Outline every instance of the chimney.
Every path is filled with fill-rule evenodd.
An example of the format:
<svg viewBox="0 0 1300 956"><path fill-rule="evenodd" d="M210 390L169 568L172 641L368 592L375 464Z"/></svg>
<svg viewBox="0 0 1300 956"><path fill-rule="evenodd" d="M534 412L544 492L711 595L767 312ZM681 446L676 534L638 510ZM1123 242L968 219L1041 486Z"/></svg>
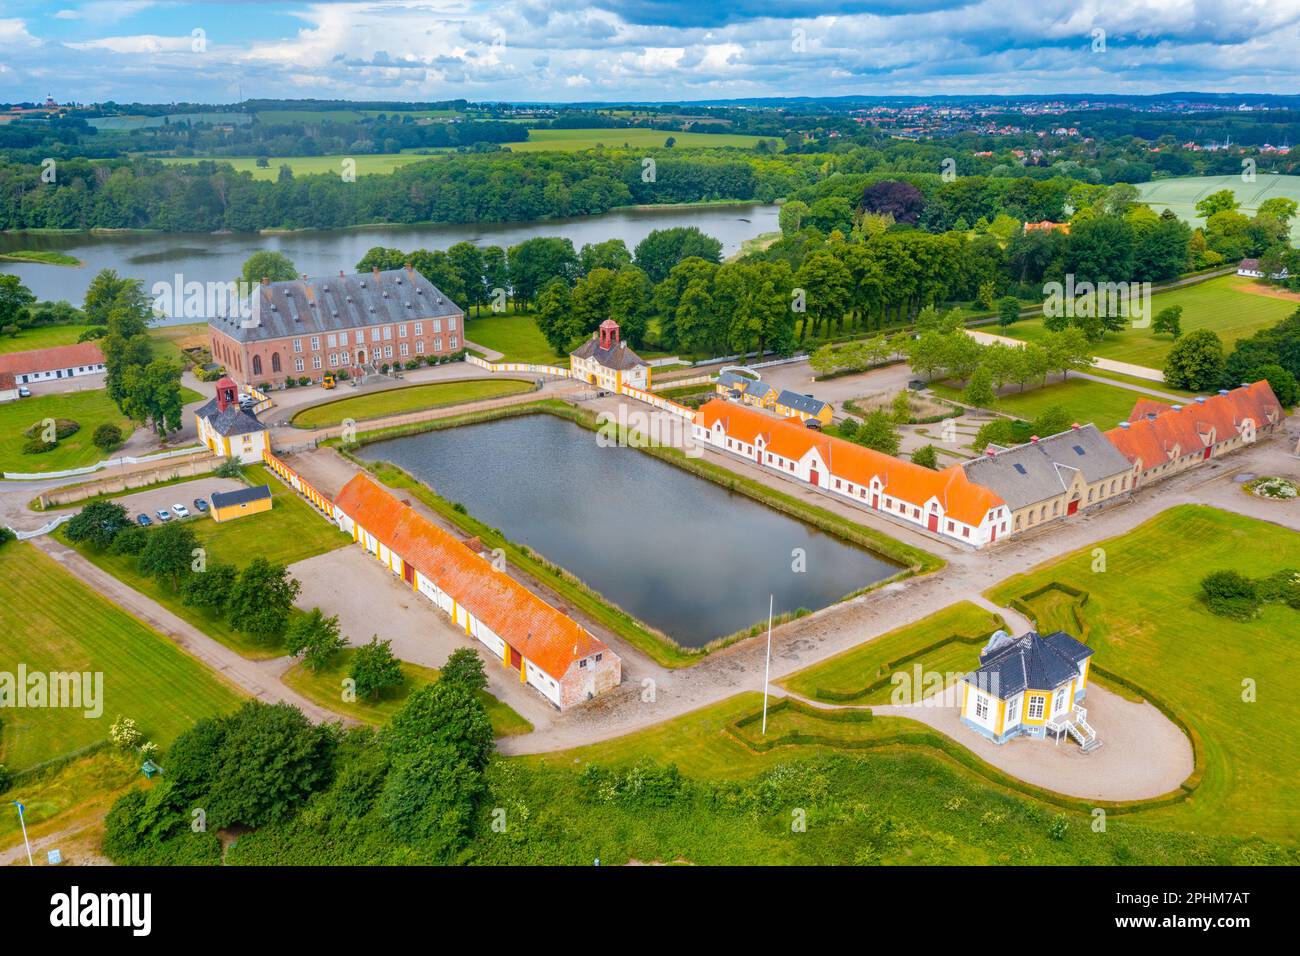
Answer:
<svg viewBox="0 0 1300 956"><path fill-rule="evenodd" d="M1034 444L1038 443L1039 439L1039 435L1031 435L1030 442Z"/></svg>

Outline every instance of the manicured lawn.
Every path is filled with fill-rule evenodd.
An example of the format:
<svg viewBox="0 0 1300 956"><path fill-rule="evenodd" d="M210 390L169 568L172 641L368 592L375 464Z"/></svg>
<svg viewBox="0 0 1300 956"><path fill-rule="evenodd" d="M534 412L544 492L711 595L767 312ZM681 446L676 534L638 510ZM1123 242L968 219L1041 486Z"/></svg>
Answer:
<svg viewBox="0 0 1300 956"><path fill-rule="evenodd" d="M1059 406L1065 409L1072 419L1081 423L1093 423L1103 430L1115 427L1119 422L1127 419L1137 401L1150 396L1115 385L1109 385L1073 376L1063 382L1057 381L1038 387L1028 387L1022 392L1014 385L1005 389L993 406L994 410L1029 420L1036 418L1049 407ZM937 383L931 387L935 393L944 398L960 399L961 389L950 385Z"/></svg>
<svg viewBox="0 0 1300 956"><path fill-rule="evenodd" d="M342 696L342 680L348 676L355 649L349 648L336 655L330 665L318 672L313 672L300 662L280 677L285 684L325 708L375 726L386 723L405 703L412 690L437 681L441 671L402 661L401 666L406 678L400 687L376 701L345 701ZM497 736L506 736L530 732L533 728L530 722L492 695L484 691L478 695L486 708Z"/></svg>
<svg viewBox="0 0 1300 956"><path fill-rule="evenodd" d="M149 330L148 334L153 341L155 357L169 359L184 365L189 359L181 349L196 346L208 347L210 341L206 323L184 323L178 324L155 326Z"/></svg>
<svg viewBox="0 0 1300 956"><path fill-rule="evenodd" d="M465 325L465 335L469 342L502 353L504 357L501 361L568 366L568 355L558 357L537 326L534 316L530 313L500 314L485 313L481 316L467 319Z"/></svg>
<svg viewBox="0 0 1300 956"><path fill-rule="evenodd" d="M1164 309L1176 305L1182 305L1181 327L1184 334L1202 328L1214 329L1229 350L1235 341L1272 325L1296 311L1300 302L1256 293L1248 290L1259 287L1254 279L1229 275L1152 295L1152 317ZM1097 356L1162 370L1173 341L1168 334L1156 334L1150 329L1129 328L1119 333L1109 333L1092 347ZM1028 341L1040 341L1045 335L1041 319L1025 319L1004 328L989 328L992 332Z"/></svg>
<svg viewBox="0 0 1300 956"><path fill-rule="evenodd" d="M258 556L287 565L348 544L351 540L301 499L261 464L245 468L245 475L252 485L269 484L273 497L272 510L219 524L206 516L188 519L209 562L219 561L242 567ZM250 659L264 659L282 654L281 647L260 644L233 628L224 620L184 604L179 594L152 578L139 574L134 556L110 555L85 546L75 546L83 556L141 593L153 599L210 636ZM61 527L55 534L68 544Z"/></svg>
<svg viewBox="0 0 1300 956"><path fill-rule="evenodd" d="M296 176L324 173L338 175L342 173L344 159L355 160L355 175L388 174L398 167L434 158L430 156L410 153L362 154L353 155L271 157L268 168L257 167L257 157L212 157L211 161L230 165L238 172L250 172L254 179L271 181L277 179L281 165L289 165ZM162 157L163 162L169 164L192 164L208 160L196 158Z"/></svg>
<svg viewBox="0 0 1300 956"><path fill-rule="evenodd" d="M58 471L95 464L107 456L91 442L94 432L100 424L111 423L120 426L125 437L134 430L134 425L117 408L102 388L32 397L0 404L0 471L23 473ZM76 420L81 427L78 432L60 441L54 450L40 454L23 454L23 448L28 439L24 433L30 426L47 418Z"/></svg>
<svg viewBox="0 0 1300 956"><path fill-rule="evenodd" d="M147 737L164 747L198 718L229 711L239 704L240 694L170 642L100 596L31 544L12 542L0 548L0 579L5 600L0 601L0 660L6 670L15 671L21 662L30 672L101 672L103 682L102 715L87 718L82 708L4 708L0 748L0 762L17 771L106 739L110 725L118 715L133 717Z"/></svg>
<svg viewBox="0 0 1300 956"><path fill-rule="evenodd" d="M345 398L308 408L296 414L290 423L299 428L319 428L338 424L348 417L358 422L413 411L448 406L525 392L533 388L532 382L504 377L416 385Z"/></svg>
<svg viewBox="0 0 1300 956"><path fill-rule="evenodd" d="M1300 774L1300 697L1291 692L1295 676L1300 673L1300 611L1269 604L1258 619L1243 624L1209 613L1198 600L1199 580L1212 571L1231 568L1253 577L1300 566L1300 535L1275 525L1202 506L1183 505L1170 510L1121 537L1102 542L1106 571L1093 573L1094 551L1092 546L999 585L989 596L1001 605L1057 581L1089 593L1083 604L1031 598L1027 604L1040 615L1039 628L1078 631L1071 608L1081 614L1085 639L1096 651L1092 666L1114 672L1161 700L1198 733L1205 768L1203 780L1191 799L1182 804L1139 814L1148 823L1205 833L1252 835L1295 843L1300 837L1300 806L1293 797ZM1246 681L1257 685L1257 701L1242 700Z"/></svg>
<svg viewBox="0 0 1300 956"><path fill-rule="evenodd" d="M945 684L954 683L955 677L977 667L979 650L994 631L1003 626L1003 622L988 611L968 602L959 602L925 617L914 623L887 633L780 681L780 685L801 696L835 703L857 705L890 703L896 686L890 681L891 675L899 673L909 676L908 689L914 688L914 668L919 666L925 674L936 672L948 675Z"/></svg>
<svg viewBox="0 0 1300 956"><path fill-rule="evenodd" d="M597 128L593 129L529 129L527 141L505 144L513 151L573 151L589 149L602 145L610 149L628 147L641 149L663 147L670 136L674 139L676 148L710 148L733 147L749 149L766 137L737 134L715 134L688 132L672 132L641 128Z"/></svg>
<svg viewBox="0 0 1300 956"><path fill-rule="evenodd" d="M0 354L4 354L76 344L81 334L94 326L79 324L45 326L22 330L16 336L0 335Z"/></svg>

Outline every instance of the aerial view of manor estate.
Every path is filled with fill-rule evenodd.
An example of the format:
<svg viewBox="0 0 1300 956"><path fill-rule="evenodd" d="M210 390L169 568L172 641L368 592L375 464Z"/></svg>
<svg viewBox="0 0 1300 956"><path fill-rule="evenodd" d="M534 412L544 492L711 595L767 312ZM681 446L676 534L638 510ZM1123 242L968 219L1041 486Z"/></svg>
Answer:
<svg viewBox="0 0 1300 956"><path fill-rule="evenodd" d="M1300 856L1300 193L1300 104L1291 52L1300 12L1242 6L1228 26L1200 0L1177 12L1062 2L746 6L363 3L128 3L16 1L0 23L0 872L15 874L0 911L23 922L123 930L151 898L160 938L201 899L247 937L289 909L305 924L376 931L356 908L383 899L384 927L424 917L440 878L522 914L553 893L567 915L587 905L572 883L634 877L685 882L706 867L751 868L762 897L824 902L830 867L859 867L872 925L987 926L1003 897L970 890L970 867L1063 867L1048 893L1014 903L1021 935L1159 916L1176 928L1239 928L1266 917L1250 895Z"/></svg>

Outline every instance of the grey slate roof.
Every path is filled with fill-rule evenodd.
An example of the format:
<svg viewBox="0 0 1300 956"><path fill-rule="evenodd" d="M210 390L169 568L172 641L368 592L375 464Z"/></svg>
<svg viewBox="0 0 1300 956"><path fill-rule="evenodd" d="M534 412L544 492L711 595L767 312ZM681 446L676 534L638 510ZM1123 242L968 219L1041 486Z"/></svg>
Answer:
<svg viewBox="0 0 1300 956"><path fill-rule="evenodd" d="M244 411L236 404L228 405L224 412L219 411L215 397L196 411L198 417L207 419L214 431L225 437L267 430L266 426L250 413Z"/></svg>
<svg viewBox="0 0 1300 956"><path fill-rule="evenodd" d="M1068 487L1074 472L1081 472L1088 483L1126 474L1129 468L1128 460L1093 424L1087 424L1032 442L1002 450L962 463L969 480L994 490L1013 511L1061 493Z"/></svg>
<svg viewBox="0 0 1300 956"><path fill-rule="evenodd" d="M210 496L213 508L243 504L271 497L269 485L264 484L260 486L243 488L228 492L215 492Z"/></svg>
<svg viewBox="0 0 1300 956"><path fill-rule="evenodd" d="M1052 691L1068 682L1078 674L1078 664L1093 654L1093 650L1063 631L1059 631L1043 636L1034 631L1030 631L1011 642L998 647L980 658L981 666L962 679L999 699L1005 700L1026 690Z"/></svg>
<svg viewBox="0 0 1300 956"><path fill-rule="evenodd" d="M754 381L745 386L745 394L761 399L774 391L774 387L767 383L759 381Z"/></svg>
<svg viewBox="0 0 1300 956"><path fill-rule="evenodd" d="M792 409L798 410L810 415L816 415L828 404L820 400L789 390L782 390L777 397L776 403Z"/></svg>
<svg viewBox="0 0 1300 956"><path fill-rule="evenodd" d="M746 387L755 382L753 378L731 371L727 371L719 374L718 379L718 384L728 387Z"/></svg>
<svg viewBox="0 0 1300 956"><path fill-rule="evenodd" d="M252 295L257 307L254 318L244 320L237 316L209 316L209 325L242 342L253 342L290 336L309 335L368 326L462 315L464 311L414 269L403 268L391 270L342 276L301 279L266 283L254 288Z"/></svg>
<svg viewBox="0 0 1300 956"><path fill-rule="evenodd" d="M621 340L609 349L600 349L598 340L594 337L587 340L571 353L572 356L585 359L595 358L598 363L608 368L619 370L625 370L649 365Z"/></svg>

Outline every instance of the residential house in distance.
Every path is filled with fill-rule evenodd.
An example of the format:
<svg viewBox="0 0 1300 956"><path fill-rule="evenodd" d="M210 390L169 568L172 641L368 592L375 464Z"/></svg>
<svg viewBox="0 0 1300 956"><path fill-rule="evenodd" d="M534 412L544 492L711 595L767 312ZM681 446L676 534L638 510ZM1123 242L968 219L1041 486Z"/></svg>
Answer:
<svg viewBox="0 0 1300 956"><path fill-rule="evenodd" d="M1059 223L1049 220L1043 220L1038 222L1028 222L1024 223L1023 230L1026 234L1039 231L1058 231L1067 235L1071 232L1069 223Z"/></svg>
<svg viewBox="0 0 1300 956"><path fill-rule="evenodd" d="M571 618L554 608L464 543L398 499L362 472L351 478L332 502L333 514L341 529L411 587L447 614L457 627L486 646L497 659L561 710L616 688L621 680L621 660L611 649Z"/></svg>
<svg viewBox="0 0 1300 956"><path fill-rule="evenodd" d="M288 377L321 381L327 372L357 374L378 371L381 366L458 353L463 346L463 311L410 265L400 269L334 277L270 282L264 279L252 292L251 317L232 315L211 317L208 322L212 356L238 384L281 386Z"/></svg>
<svg viewBox="0 0 1300 956"><path fill-rule="evenodd" d="M620 327L611 319L606 319L592 336L570 354L570 368L574 377L617 393L624 384L643 390L650 389L651 367L620 339Z"/></svg>
<svg viewBox="0 0 1300 956"><path fill-rule="evenodd" d="M70 345L12 353L0 354L0 374L8 373L13 375L18 385L105 373L104 355L96 342L85 342Z"/></svg>
<svg viewBox="0 0 1300 956"><path fill-rule="evenodd" d="M967 477L973 482L990 489L1006 502L1012 513L1012 534L1057 519L1064 518L1131 493L1129 462L1094 425L1076 425L1068 431L1044 438L1034 436L1028 443L1010 448L989 445L983 456L963 463Z"/></svg>
<svg viewBox="0 0 1300 956"><path fill-rule="evenodd" d="M785 418L797 418L803 422L814 420L823 425L831 424L833 410L830 404L810 396L783 389L776 397L772 405L773 412Z"/></svg>
<svg viewBox="0 0 1300 956"><path fill-rule="evenodd" d="M1089 660L1095 651L1061 630L1044 636L1032 631L1017 638L998 630L980 653L980 668L964 676L961 687L961 722L999 744L1022 734L1041 739L1051 732L1059 741L1064 734L1074 738L1086 753L1101 745L1080 704L1086 693L1089 674Z"/></svg>
<svg viewBox="0 0 1300 956"><path fill-rule="evenodd" d="M1241 260L1236 272L1237 275L1255 278L1266 278L1258 258L1246 258ZM1285 267L1279 272L1266 277L1272 279L1285 279L1289 277L1288 271Z"/></svg>
<svg viewBox="0 0 1300 956"><path fill-rule="evenodd" d="M1149 399L1138 400L1127 421L1104 434L1130 464L1132 487L1167 477L1211 459L1237 450L1273 433L1283 419L1283 410L1267 381L1262 380L1210 396L1200 396L1185 405L1169 405Z"/></svg>
<svg viewBox="0 0 1300 956"><path fill-rule="evenodd" d="M224 377L216 383L216 397L198 409L195 414L198 437L214 454L235 458L242 463L261 462L269 448L269 439L266 427L251 413L240 407L236 383L229 377Z"/></svg>

